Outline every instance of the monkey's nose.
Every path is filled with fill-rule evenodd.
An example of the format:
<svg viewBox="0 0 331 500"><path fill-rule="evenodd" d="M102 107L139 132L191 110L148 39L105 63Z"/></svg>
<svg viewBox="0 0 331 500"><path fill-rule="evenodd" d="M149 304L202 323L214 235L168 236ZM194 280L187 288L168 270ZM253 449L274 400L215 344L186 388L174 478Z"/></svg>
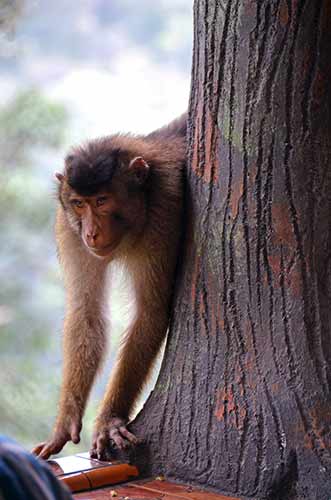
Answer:
<svg viewBox="0 0 331 500"><path fill-rule="evenodd" d="M92 231L86 234L86 238L87 244L91 247L96 247L98 243L99 239L99 233L96 231Z"/></svg>

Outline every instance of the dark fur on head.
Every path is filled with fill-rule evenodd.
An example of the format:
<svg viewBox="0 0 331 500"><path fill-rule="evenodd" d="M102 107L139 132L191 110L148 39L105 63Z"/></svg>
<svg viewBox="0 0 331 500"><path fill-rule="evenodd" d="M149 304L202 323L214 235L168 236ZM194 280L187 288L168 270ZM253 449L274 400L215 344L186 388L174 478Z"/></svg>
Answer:
<svg viewBox="0 0 331 500"><path fill-rule="evenodd" d="M101 190L110 186L114 175L120 166L120 150L119 148L108 151L98 145L90 143L86 148L80 148L75 150L67 156L65 160L67 181L70 187L79 194L83 196L93 196Z"/></svg>

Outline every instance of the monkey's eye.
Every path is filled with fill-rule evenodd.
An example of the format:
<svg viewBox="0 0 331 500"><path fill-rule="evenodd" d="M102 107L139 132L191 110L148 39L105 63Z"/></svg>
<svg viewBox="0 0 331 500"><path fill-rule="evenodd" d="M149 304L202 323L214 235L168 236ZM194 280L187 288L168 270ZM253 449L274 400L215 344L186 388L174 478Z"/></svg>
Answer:
<svg viewBox="0 0 331 500"><path fill-rule="evenodd" d="M108 200L108 197L106 196L102 196L97 198L96 203L97 207L104 205Z"/></svg>
<svg viewBox="0 0 331 500"><path fill-rule="evenodd" d="M81 208L84 206L84 202L82 200L76 199L72 199L70 202L74 207Z"/></svg>

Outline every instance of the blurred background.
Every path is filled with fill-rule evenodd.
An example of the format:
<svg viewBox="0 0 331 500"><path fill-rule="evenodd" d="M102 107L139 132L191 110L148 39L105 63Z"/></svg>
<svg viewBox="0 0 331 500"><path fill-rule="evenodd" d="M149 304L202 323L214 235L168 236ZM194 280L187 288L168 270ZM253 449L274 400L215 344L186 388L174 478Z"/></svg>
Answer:
<svg viewBox="0 0 331 500"><path fill-rule="evenodd" d="M170 121L185 110L188 102L192 44L192 2L188 0L83 0L74 3L63 0L0 0L0 279L0 433L7 434L29 448L50 435L55 418L61 377L61 332L64 313L64 293L56 253L53 230L56 201L53 171L62 169L63 158L68 147L86 139L122 131L145 133ZM110 301L111 341L108 359L91 396L85 419L81 442L79 446L67 445L64 455L88 449L96 409L112 365L120 336L128 322L127 305L132 298L121 273L113 272L114 282ZM148 396L150 385L143 396Z"/></svg>

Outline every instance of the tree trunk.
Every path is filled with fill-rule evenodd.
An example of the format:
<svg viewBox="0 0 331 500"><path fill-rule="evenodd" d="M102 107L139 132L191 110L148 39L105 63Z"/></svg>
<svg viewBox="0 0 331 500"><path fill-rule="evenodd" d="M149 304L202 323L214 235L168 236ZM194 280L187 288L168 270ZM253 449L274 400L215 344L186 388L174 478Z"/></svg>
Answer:
<svg viewBox="0 0 331 500"><path fill-rule="evenodd" d="M135 432L146 436L149 471L244 496L285 500L290 499L331 500L331 407L330 403L331 353L331 0L195 0L195 33L190 107L185 256L178 276L168 342L160 375L154 391L134 424Z"/></svg>

